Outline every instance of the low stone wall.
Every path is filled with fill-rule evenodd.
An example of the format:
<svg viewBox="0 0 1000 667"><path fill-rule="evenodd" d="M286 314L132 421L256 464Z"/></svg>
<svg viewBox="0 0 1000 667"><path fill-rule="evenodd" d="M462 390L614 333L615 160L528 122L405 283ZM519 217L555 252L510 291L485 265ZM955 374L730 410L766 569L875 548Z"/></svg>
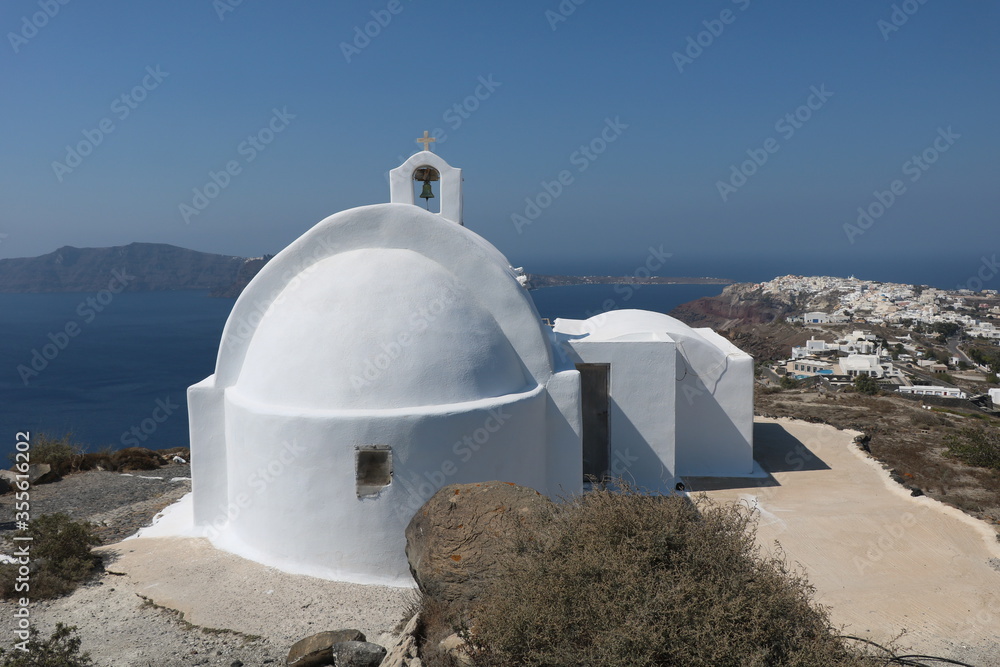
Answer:
<svg viewBox="0 0 1000 667"><path fill-rule="evenodd" d="M958 408L980 412L986 412L978 406L967 399L953 398L949 397L908 394L896 392L899 397L928 405L943 407L947 407Z"/></svg>

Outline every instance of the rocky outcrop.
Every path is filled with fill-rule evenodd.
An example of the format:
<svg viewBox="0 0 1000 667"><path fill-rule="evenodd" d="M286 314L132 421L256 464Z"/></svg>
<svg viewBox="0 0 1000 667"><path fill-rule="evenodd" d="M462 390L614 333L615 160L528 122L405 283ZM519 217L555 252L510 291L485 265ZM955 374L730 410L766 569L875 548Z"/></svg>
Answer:
<svg viewBox="0 0 1000 667"><path fill-rule="evenodd" d="M483 483L450 485L442 488L416 513L406 529L406 552L413 576L421 590L439 600L453 602L472 601L490 580L502 572L506 554L519 537L543 525L556 507L549 499L532 489L505 482L493 481Z"/></svg>
<svg viewBox="0 0 1000 667"><path fill-rule="evenodd" d="M260 258L251 258L245 260L234 282L223 288L217 289L212 291L209 296L224 298L236 298L241 294L243 290L256 275L274 255L267 255Z"/></svg>
<svg viewBox="0 0 1000 667"><path fill-rule="evenodd" d="M52 468L49 464L40 463L42 464L32 464L28 466L27 473L27 480L30 485L35 485L49 483L59 480L59 476Z"/></svg>
<svg viewBox="0 0 1000 667"><path fill-rule="evenodd" d="M334 648L340 644L346 642L354 644L367 642L364 634L357 630L347 629L345 630L326 631L314 634L295 643L289 651L286 661L287 667L323 667L335 664ZM380 646L383 657L385 654L385 649Z"/></svg>
<svg viewBox="0 0 1000 667"><path fill-rule="evenodd" d="M419 667L422 661L418 656L417 635L420 622L419 614L415 614L408 622L404 628L399 638L387 655L380 667Z"/></svg>
<svg viewBox="0 0 1000 667"><path fill-rule="evenodd" d="M334 667L379 667L388 653L385 648L373 643L362 641L348 641L334 644L332 648L333 663Z"/></svg>
<svg viewBox="0 0 1000 667"><path fill-rule="evenodd" d="M701 298L678 306L669 314L692 326L718 328L726 328L734 323L747 324L765 324L784 321L785 317L796 310L795 304L778 299L771 295L765 295L751 285L743 283L727 286L719 296Z"/></svg>
<svg viewBox="0 0 1000 667"><path fill-rule="evenodd" d="M163 290L213 290L227 288L235 282L245 263L245 258L200 252L165 244L133 243L128 245L104 248L80 248L65 246L51 253L37 257L0 259L0 292L15 293L59 292L99 292L103 290L136 292Z"/></svg>

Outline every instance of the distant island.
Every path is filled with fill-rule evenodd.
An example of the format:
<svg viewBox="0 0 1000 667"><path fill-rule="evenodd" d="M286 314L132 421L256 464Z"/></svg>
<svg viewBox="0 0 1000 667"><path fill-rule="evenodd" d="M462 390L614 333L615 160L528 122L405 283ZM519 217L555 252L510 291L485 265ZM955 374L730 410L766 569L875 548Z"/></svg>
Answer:
<svg viewBox="0 0 1000 667"><path fill-rule="evenodd" d="M526 273L528 289L537 289L547 287L589 284L630 284L635 285L658 284L688 285L697 284L711 284L728 285L735 284L733 280L717 278L704 277L616 276L582 276L560 275L547 275Z"/></svg>
<svg viewBox="0 0 1000 667"><path fill-rule="evenodd" d="M102 248L77 248L69 245L38 257L0 259L0 293L93 292L109 289L132 292L191 290L208 290L211 297L236 298L273 255L251 258L200 252L167 244L149 243L133 243L128 245ZM614 276L584 276L525 274L527 289L584 284L706 284L732 285L732 280L704 277Z"/></svg>
<svg viewBox="0 0 1000 667"><path fill-rule="evenodd" d="M102 248L80 248L65 246L47 254L31 258L14 258L0 259L0 293L97 292L104 290L134 292L188 290L225 290L238 281L249 260L242 257L205 253L165 244L147 243L133 243L128 245Z"/></svg>

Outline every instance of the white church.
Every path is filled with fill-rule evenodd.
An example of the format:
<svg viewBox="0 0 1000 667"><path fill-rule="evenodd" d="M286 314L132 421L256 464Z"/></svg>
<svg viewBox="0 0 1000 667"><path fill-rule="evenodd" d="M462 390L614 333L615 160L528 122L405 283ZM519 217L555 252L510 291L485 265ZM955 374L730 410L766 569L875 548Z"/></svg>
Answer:
<svg viewBox="0 0 1000 667"><path fill-rule="evenodd" d="M500 479L531 487L552 497L584 491L586 481L620 476L653 493L671 493L686 476L738 477L752 475L753 359L709 329L694 329L664 314L634 310L611 311L584 321L559 319L551 327L542 321L516 270L492 244L463 225L462 174L426 147L390 173L391 203L352 208L324 219L273 258L246 287L227 320L214 374L188 389L195 522L218 547L282 570L349 582L413 586L405 554L404 528L414 513L440 486ZM415 184L433 197L433 183L439 183L439 214L416 205Z"/></svg>

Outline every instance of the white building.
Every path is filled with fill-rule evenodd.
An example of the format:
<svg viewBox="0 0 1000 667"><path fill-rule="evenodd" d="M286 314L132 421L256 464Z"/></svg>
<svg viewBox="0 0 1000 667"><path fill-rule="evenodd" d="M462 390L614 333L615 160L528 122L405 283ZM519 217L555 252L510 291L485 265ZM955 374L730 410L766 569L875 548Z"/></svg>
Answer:
<svg viewBox="0 0 1000 667"><path fill-rule="evenodd" d="M555 333L542 324L531 298L506 258L487 241L462 225L462 174L435 154L422 150L390 173L391 203L349 209L326 218L273 258L242 292L226 324L214 374L189 389L194 521L221 548L285 570L343 581L413 585L404 551L404 528L414 513L441 485L499 479L525 485L552 496L582 491L585 473L621 475L654 492L670 491L681 474L733 476L752 473L752 361L711 330L693 330L665 315L628 310L581 322L561 320ZM441 214L414 205L414 179L423 174L439 177Z"/></svg>
<svg viewBox="0 0 1000 667"><path fill-rule="evenodd" d="M827 313L819 311L810 311L812 312L807 312L802 315L802 321L808 324L823 324L831 322L831 316Z"/></svg>
<svg viewBox="0 0 1000 667"><path fill-rule="evenodd" d="M795 379L803 379L817 375L832 375L836 374L837 368L831 363L814 359L798 359L786 363L786 374L791 376Z"/></svg>
<svg viewBox="0 0 1000 667"><path fill-rule="evenodd" d="M989 391L989 395L995 407L1000 407L1000 388L990 388Z"/></svg>
<svg viewBox="0 0 1000 667"><path fill-rule="evenodd" d="M868 355L852 354L839 360L839 364L843 374L854 377L865 375L876 378L881 378L885 374L878 355Z"/></svg>
<svg viewBox="0 0 1000 667"><path fill-rule="evenodd" d="M949 387L926 385L916 385L912 386L902 386L898 387L898 392L902 394L908 394L928 396L936 396L965 399L967 397L966 393L955 387Z"/></svg>
<svg viewBox="0 0 1000 667"><path fill-rule="evenodd" d="M656 489L666 475L739 477L753 473L752 431L753 411L752 393L746 390L753 385L753 359L709 328L694 329L665 314L637 310L612 311L584 320L556 319L554 331L582 376L584 473L610 469L599 458L611 454L610 471L629 462L628 475L638 486Z"/></svg>

